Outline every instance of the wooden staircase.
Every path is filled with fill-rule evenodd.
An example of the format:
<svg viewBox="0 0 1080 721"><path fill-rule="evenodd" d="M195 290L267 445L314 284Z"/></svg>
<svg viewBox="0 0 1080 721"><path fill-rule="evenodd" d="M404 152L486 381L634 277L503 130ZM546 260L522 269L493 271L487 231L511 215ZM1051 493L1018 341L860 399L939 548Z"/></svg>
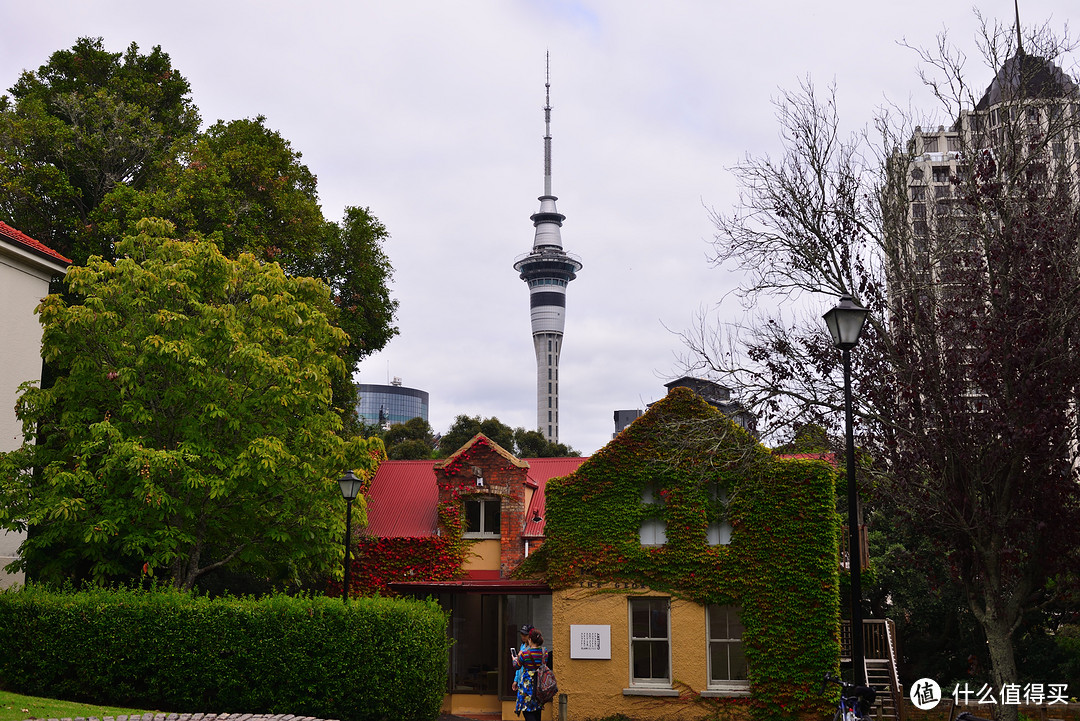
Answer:
<svg viewBox="0 0 1080 721"><path fill-rule="evenodd" d="M903 721L903 690L900 685L896 669L896 638L894 622L887 619L864 619L863 623L864 667L867 684L878 690L877 699L871 713L875 719L882 721ZM841 621L841 662L851 663L851 632L850 621Z"/></svg>

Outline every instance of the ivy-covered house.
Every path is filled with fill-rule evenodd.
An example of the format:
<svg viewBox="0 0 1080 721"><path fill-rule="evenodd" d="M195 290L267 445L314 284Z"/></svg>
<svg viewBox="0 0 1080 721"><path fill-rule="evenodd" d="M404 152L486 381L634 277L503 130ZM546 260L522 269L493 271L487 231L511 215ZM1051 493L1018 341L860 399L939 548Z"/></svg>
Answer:
<svg viewBox="0 0 1080 721"><path fill-rule="evenodd" d="M356 541L351 572L353 595L387 593L436 598L450 615L451 651L444 711L455 714L501 714L503 718L515 718L509 648L519 646L518 629L525 623L538 627L557 650L561 642L552 637L551 590L542 578L518 578L514 571L545 542L545 488L549 478L569 474L583 462L584 458L519 459L480 433L450 457L440 461L383 461L365 494L367 521ZM553 717L549 706L545 718Z"/></svg>
<svg viewBox="0 0 1080 721"><path fill-rule="evenodd" d="M721 713L733 718L819 718L823 712L818 686L824 672L836 670L839 659L838 519L835 509L836 468L825 460L777 458L727 417L686 388L676 388L569 475L546 484L546 539L541 550L526 561L521 572L539 574L552 590L552 637L558 642L555 667L570 719L624 714L632 719L703 718Z"/></svg>

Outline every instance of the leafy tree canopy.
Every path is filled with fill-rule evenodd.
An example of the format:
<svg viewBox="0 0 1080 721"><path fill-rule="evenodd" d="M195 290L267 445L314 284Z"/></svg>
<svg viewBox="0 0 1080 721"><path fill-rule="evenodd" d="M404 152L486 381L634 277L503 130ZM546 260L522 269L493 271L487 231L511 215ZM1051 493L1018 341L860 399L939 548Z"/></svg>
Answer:
<svg viewBox="0 0 1080 721"><path fill-rule="evenodd" d="M514 429L494 417L483 419L479 416L458 415L448 431L439 440L439 457L447 457L454 453L478 433L482 433L491 440L519 458L558 457L576 457L581 453L564 444L549 442L540 431L527 431L521 427Z"/></svg>
<svg viewBox="0 0 1080 721"><path fill-rule="evenodd" d="M197 132L201 118L191 100L189 82L171 66L170 57L157 46L148 54L142 54L133 42L124 54L105 51L102 38L80 38L70 50L57 51L36 71L25 71L0 103L0 177L4 192L0 196L0 211L5 221L81 263L100 250L85 233L92 212L117 186L145 187L159 169L162 158L176 152L175 145Z"/></svg>
<svg viewBox="0 0 1080 721"><path fill-rule="evenodd" d="M435 457L436 444L434 434L428 421L420 417L416 417L409 420L404 423L391 425L383 434L383 441L385 445L388 458L394 460L421 460Z"/></svg>
<svg viewBox="0 0 1080 721"><path fill-rule="evenodd" d="M332 381L349 373L338 352L347 337L331 321L334 310L329 289L316 279L288 276L277 263L262 263L249 253L228 260L214 243L195 235L192 241L176 240L169 222L149 218L138 223L139 234L118 243L116 263L95 257L69 271L67 282L77 301L50 294L41 305L44 356L59 372L52 388L26 388L18 406L26 440L21 448L0 457L0 526L18 530L34 527L15 566L33 565L45 580L88 577L101 581L164 572L176 587L189 589L199 577L220 566L293 579L331 571L340 557L344 512L336 480L344 468L369 473L382 453L381 441L343 437L341 418L332 405Z"/></svg>
<svg viewBox="0 0 1080 721"><path fill-rule="evenodd" d="M325 220L319 204L316 176L301 162L301 154L261 117L216 123L201 132L189 85L158 46L144 56L133 43L124 54L106 52L102 39L82 38L71 49L56 52L35 72L26 71L0 104L0 218L82 264L95 254L112 261L116 241L133 231L141 217L159 217L173 221L180 238L196 232L217 244L227 258L247 252L262 260L276 260L289 275L322 278L332 290L334 307L330 318L350 336L340 353L350 369L397 334L393 321L397 306L387 290L393 267L382 248L390 234L368 208L348 207L340 223ZM350 384L335 389L341 407L353 406Z"/></svg>

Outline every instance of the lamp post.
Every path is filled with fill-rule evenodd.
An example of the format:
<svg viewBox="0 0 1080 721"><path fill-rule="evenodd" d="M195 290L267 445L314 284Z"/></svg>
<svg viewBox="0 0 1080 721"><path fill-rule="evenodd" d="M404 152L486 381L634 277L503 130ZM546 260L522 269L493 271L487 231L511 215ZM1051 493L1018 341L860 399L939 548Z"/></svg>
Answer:
<svg viewBox="0 0 1080 721"><path fill-rule="evenodd" d="M346 528L344 543L345 550L343 600L348 601L350 582L350 552L351 530L351 505L359 493L362 481L349 469L339 480L341 492L347 503Z"/></svg>
<svg viewBox="0 0 1080 721"><path fill-rule="evenodd" d="M856 491L855 476L850 350L856 346L869 311L861 306L849 295L842 295L839 304L823 315L829 329L835 347L841 350L843 359L846 426L846 448L850 583L851 595L851 624L853 683L861 685L865 684L865 675L860 581L861 565L860 538L858 519L858 496Z"/></svg>

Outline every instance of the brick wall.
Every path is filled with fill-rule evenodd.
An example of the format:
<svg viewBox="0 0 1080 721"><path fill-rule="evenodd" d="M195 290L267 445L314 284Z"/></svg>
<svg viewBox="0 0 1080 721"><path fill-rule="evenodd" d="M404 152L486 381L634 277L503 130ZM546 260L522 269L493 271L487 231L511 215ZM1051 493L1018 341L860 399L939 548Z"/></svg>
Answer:
<svg viewBox="0 0 1080 721"><path fill-rule="evenodd" d="M524 542L521 536L525 519L525 484L528 467L483 437L477 437L444 463L436 464L434 469L438 485L440 503L451 502L462 503L469 497L497 497L500 501L501 520L500 525L500 576L506 579L524 558ZM483 485L478 484L477 468Z"/></svg>

